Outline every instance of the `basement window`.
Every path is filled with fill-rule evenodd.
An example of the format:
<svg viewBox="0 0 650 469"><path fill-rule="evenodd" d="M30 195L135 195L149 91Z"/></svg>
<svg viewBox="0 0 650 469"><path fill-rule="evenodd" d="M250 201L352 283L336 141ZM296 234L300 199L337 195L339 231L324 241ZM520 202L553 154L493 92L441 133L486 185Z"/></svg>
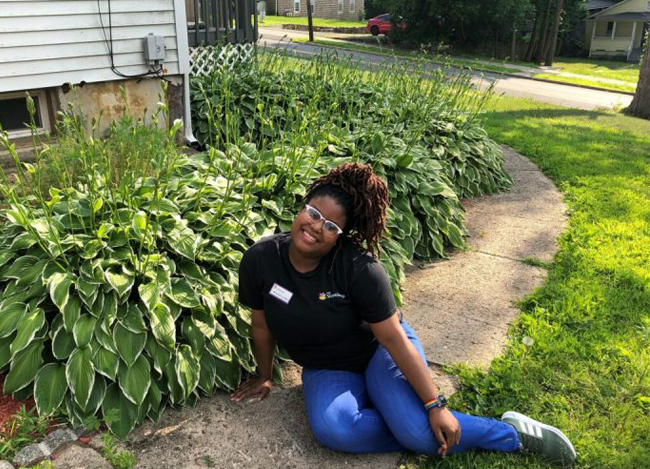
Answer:
<svg viewBox="0 0 650 469"><path fill-rule="evenodd" d="M31 136L31 131L27 125L30 121L30 117L27 105L27 98L24 92L17 92L13 93L0 93L0 124L3 130L7 132L11 138L18 138ZM40 91L31 91L30 95L34 101L35 107L35 111L34 120L39 134L46 132L49 128L49 120L47 110L47 100L44 92Z"/></svg>

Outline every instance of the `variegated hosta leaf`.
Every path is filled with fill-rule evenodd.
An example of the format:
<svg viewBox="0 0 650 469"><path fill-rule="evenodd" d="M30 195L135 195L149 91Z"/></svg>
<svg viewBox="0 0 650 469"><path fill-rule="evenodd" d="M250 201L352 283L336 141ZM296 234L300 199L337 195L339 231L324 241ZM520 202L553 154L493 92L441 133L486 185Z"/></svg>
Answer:
<svg viewBox="0 0 650 469"><path fill-rule="evenodd" d="M146 346L145 346L147 353L153 361L153 365L155 370L160 374L162 374L165 366L169 363L172 353L169 349L159 344L152 334L149 334L147 340Z"/></svg>
<svg viewBox="0 0 650 469"><path fill-rule="evenodd" d="M171 291L167 292L166 296L172 300L172 301L180 306L188 308L192 308L200 306L200 301L198 295L192 288L189 282L185 279L176 279L172 281L172 286Z"/></svg>
<svg viewBox="0 0 650 469"><path fill-rule="evenodd" d="M152 380L148 395L148 399L150 406L149 411L147 415L154 423L157 423L163 412L165 405L165 403L163 399L163 395L155 381Z"/></svg>
<svg viewBox="0 0 650 469"><path fill-rule="evenodd" d="M106 389L107 388L105 380L102 376L96 376L90 396L86 405L82 410L89 415L94 415L100 408L105 395Z"/></svg>
<svg viewBox="0 0 650 469"><path fill-rule="evenodd" d="M129 400L138 406L142 405L149 389L151 382L151 371L149 362L142 353L132 366L128 367L123 364L120 367L118 375L120 389Z"/></svg>
<svg viewBox="0 0 650 469"><path fill-rule="evenodd" d="M118 355L102 346L98 349L93 358L93 363L97 372L101 374L114 381L117 374L120 361Z"/></svg>
<svg viewBox="0 0 650 469"><path fill-rule="evenodd" d="M96 323L97 319L89 314L83 314L79 318L74 325L73 330L73 334L75 342L78 348L83 348L87 346L92 338Z"/></svg>
<svg viewBox="0 0 650 469"><path fill-rule="evenodd" d="M78 320L80 316L81 312L81 300L78 295L73 293L69 297L67 302L62 312L63 314L63 323L65 328L67 332L73 332L73 328L75 324Z"/></svg>
<svg viewBox="0 0 650 469"><path fill-rule="evenodd" d="M215 385L216 371L215 360L210 353L202 353L200 360L200 376L199 380L198 385L203 391L209 395L211 395Z"/></svg>
<svg viewBox="0 0 650 469"><path fill-rule="evenodd" d="M151 326L151 330L157 341L171 349L174 348L176 341L176 329L173 317L168 306L159 302L149 313L149 317Z"/></svg>
<svg viewBox="0 0 650 469"><path fill-rule="evenodd" d="M107 281L111 286L118 294L119 297L124 297L128 294L132 287L134 283L134 277L126 274L120 270L116 269L109 269L105 271L105 276Z"/></svg>
<svg viewBox="0 0 650 469"><path fill-rule="evenodd" d="M107 419L106 422L110 430L119 438L126 438L135 425L138 413L138 407L126 398L121 391L117 383L111 383L107 389L102 404L102 412L104 416L116 414L116 418Z"/></svg>
<svg viewBox="0 0 650 469"><path fill-rule="evenodd" d="M29 255L25 255L15 260L8 270L5 271L3 277L6 278L13 278L19 280L25 276L42 260L37 257ZM44 266L42 264L41 269L41 273Z"/></svg>
<svg viewBox="0 0 650 469"><path fill-rule="evenodd" d="M136 333L145 332L147 331L147 327L144 321L143 313L140 308L137 304L132 303L128 305L126 316L122 318L122 325L131 331Z"/></svg>
<svg viewBox="0 0 650 469"><path fill-rule="evenodd" d="M77 349L73 351L66 364L66 377L68 385L73 393L76 402L81 408L85 408L90 396L91 391L95 380L95 371L92 363L89 349Z"/></svg>
<svg viewBox="0 0 650 469"><path fill-rule="evenodd" d="M60 363L51 363L41 368L36 376L34 386L34 398L39 415L48 415L55 411L62 403L68 388L65 372L65 366Z"/></svg>
<svg viewBox="0 0 650 469"><path fill-rule="evenodd" d="M50 294L53 303L58 307L60 311L63 311L69 298L69 289L73 282L74 278L72 274L56 272L49 277L48 282Z"/></svg>
<svg viewBox="0 0 650 469"><path fill-rule="evenodd" d="M122 325L121 322L117 322L113 330L113 342L119 355L129 367L130 365L131 367L141 353L145 345L147 336L145 333L135 333L129 330Z"/></svg>
<svg viewBox="0 0 650 469"><path fill-rule="evenodd" d="M141 299L149 311L153 310L160 301L161 292L160 288L158 284L154 282L147 284L142 284L138 287L138 291Z"/></svg>
<svg viewBox="0 0 650 469"><path fill-rule="evenodd" d="M10 394L22 389L32 382L43 363L42 353L44 348L44 340L34 340L29 345L19 352L12 358L10 370L5 379L3 393Z"/></svg>
<svg viewBox="0 0 650 469"><path fill-rule="evenodd" d="M1 369L8 365L11 359L11 354L10 347L15 337L15 333L4 338L0 338L0 369Z"/></svg>
<svg viewBox="0 0 650 469"><path fill-rule="evenodd" d="M45 324L45 314L43 310L38 308L30 313L28 313L23 317L18 325L17 330L16 337L11 345L11 352L13 358L15 354L26 347L32 340Z"/></svg>
<svg viewBox="0 0 650 469"><path fill-rule="evenodd" d="M66 360L76 348L74 338L72 333L67 332L63 326L60 326L53 335L52 344L52 351L54 356L59 360Z"/></svg>
<svg viewBox="0 0 650 469"><path fill-rule="evenodd" d="M200 364L197 357L188 345L183 344L178 349L176 355L175 371L185 399L187 399L197 386L200 378Z"/></svg>
<svg viewBox="0 0 650 469"><path fill-rule="evenodd" d="M24 303L16 303L4 304L4 302L0 308L0 338L4 338L16 331L18 325L25 314L28 306Z"/></svg>

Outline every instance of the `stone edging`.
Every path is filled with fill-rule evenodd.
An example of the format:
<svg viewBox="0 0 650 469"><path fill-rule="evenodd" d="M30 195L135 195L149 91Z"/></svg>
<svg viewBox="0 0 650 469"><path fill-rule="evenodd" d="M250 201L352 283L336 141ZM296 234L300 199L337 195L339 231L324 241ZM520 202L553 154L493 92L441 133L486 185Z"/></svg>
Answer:
<svg viewBox="0 0 650 469"><path fill-rule="evenodd" d="M51 459L55 459L67 451L70 447L74 447L81 438L86 437L91 433L85 427L81 427L74 429L67 427L62 429L58 429L47 435L43 441L31 444L21 449L14 457L11 463L7 461L0 461L0 469L12 469L20 467L31 467L45 460ZM82 447L91 452L96 454L96 459L105 463L105 467L112 467L91 444L89 447L84 440Z"/></svg>

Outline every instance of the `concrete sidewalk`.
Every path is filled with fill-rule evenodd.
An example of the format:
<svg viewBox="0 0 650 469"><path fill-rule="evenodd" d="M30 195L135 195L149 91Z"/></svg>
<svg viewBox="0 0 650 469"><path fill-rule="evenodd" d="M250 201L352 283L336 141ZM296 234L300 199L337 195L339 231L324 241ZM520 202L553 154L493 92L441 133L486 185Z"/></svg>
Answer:
<svg viewBox="0 0 650 469"><path fill-rule="evenodd" d="M566 223L565 207L556 188L532 163L508 148L504 148L507 168L515 181L515 187L507 193L467 201L467 225L471 234L469 250L455 254L450 259L414 268L407 276L404 311L406 318L419 334L430 361L434 363L455 363L464 362L486 366L503 348L509 323L518 315L514 304L544 281L546 271L521 262L529 258L551 260L556 248L556 239ZM351 455L330 451L317 444L311 434L303 405L298 366L287 366L285 384L262 402L239 404L231 402L225 392L201 401L194 409L167 410L159 424L145 423L130 436L127 445L135 454L141 469L244 468L248 469L265 468L390 469L397 466L402 455L397 453L378 455ZM432 373L444 392L453 391L453 382L433 368Z"/></svg>

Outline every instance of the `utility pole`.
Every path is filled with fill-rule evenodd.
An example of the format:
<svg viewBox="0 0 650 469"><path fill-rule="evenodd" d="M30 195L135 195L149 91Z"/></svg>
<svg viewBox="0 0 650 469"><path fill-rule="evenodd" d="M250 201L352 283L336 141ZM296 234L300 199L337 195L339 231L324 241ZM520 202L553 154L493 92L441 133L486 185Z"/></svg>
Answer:
<svg viewBox="0 0 650 469"><path fill-rule="evenodd" d="M312 15L312 5L311 0L307 0L308 23L309 37L309 42L314 42L313 26Z"/></svg>

